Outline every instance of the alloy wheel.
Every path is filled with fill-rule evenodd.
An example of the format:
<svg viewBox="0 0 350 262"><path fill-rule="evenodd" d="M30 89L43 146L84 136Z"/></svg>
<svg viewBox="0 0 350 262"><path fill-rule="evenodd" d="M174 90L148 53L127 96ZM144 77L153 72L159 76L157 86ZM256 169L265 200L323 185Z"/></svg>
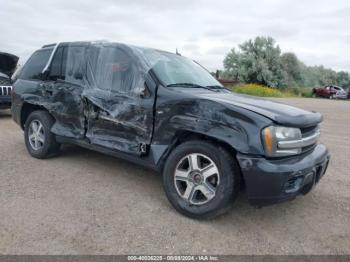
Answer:
<svg viewBox="0 0 350 262"><path fill-rule="evenodd" d="M214 161L207 156L197 153L193 153L187 155L179 161L176 167L174 174L174 183L178 194L187 202L194 205L202 205L208 202L214 198L220 181L220 176L219 171Z"/></svg>
<svg viewBox="0 0 350 262"><path fill-rule="evenodd" d="M31 148L37 151L41 149L44 145L45 141L45 137L44 128L42 124L39 120L34 120L30 123L28 133L28 138Z"/></svg>

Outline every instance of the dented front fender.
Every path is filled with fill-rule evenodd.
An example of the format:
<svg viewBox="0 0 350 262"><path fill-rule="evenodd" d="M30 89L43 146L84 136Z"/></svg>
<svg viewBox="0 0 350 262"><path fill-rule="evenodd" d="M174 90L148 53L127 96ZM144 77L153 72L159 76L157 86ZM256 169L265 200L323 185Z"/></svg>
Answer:
<svg viewBox="0 0 350 262"><path fill-rule="evenodd" d="M271 120L248 110L205 99L199 99L195 95L191 96L188 92L182 93L180 90L160 87L158 92L155 122L155 130L153 138L153 144L160 145L170 145L177 136L178 131L186 131L211 137L230 145L236 152L262 155L264 153L260 135L260 130L267 125L271 124Z"/></svg>

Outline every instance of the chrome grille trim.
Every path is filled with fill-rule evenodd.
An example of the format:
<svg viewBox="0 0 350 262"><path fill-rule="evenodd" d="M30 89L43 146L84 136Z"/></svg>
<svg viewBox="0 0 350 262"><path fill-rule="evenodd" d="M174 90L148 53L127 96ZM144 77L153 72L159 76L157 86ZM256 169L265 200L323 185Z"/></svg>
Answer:
<svg viewBox="0 0 350 262"><path fill-rule="evenodd" d="M9 96L11 95L12 87L13 86L0 86L0 96Z"/></svg>

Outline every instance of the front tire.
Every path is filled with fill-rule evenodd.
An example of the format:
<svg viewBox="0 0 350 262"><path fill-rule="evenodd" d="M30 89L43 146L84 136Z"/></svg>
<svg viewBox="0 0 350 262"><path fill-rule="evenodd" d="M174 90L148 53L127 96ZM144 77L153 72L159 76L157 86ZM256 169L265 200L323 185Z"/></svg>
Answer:
<svg viewBox="0 0 350 262"><path fill-rule="evenodd" d="M238 194L240 187L240 183L241 177L239 168L234 156L220 146L216 146L211 143L200 141L190 141L182 144L175 148L166 161L163 173L163 184L166 195L170 202L176 210L185 215L192 218L207 218L216 216L227 210L230 204L234 201Z"/></svg>
<svg viewBox="0 0 350 262"><path fill-rule="evenodd" d="M54 155L58 153L60 146L60 144L56 142L55 135L51 133L50 129L54 123L52 116L48 112L40 110L41 111L35 111L30 114L25 122L24 135L26 147L28 151L31 156L36 158L41 159L47 158Z"/></svg>

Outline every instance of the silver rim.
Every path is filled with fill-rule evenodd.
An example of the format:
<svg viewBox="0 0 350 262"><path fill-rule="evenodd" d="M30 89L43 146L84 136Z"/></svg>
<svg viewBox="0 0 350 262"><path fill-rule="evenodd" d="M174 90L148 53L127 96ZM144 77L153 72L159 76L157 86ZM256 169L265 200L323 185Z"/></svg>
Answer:
<svg viewBox="0 0 350 262"><path fill-rule="evenodd" d="M186 156L180 160L176 167L174 177L174 183L178 194L185 200L191 204L196 205L202 205L208 202L214 198L220 181L219 171L213 160L203 154L193 153Z"/></svg>
<svg viewBox="0 0 350 262"><path fill-rule="evenodd" d="M30 124L29 126L28 135L29 142L32 149L37 150L41 149L44 145L45 139L44 129L42 123L38 120L33 120Z"/></svg>

